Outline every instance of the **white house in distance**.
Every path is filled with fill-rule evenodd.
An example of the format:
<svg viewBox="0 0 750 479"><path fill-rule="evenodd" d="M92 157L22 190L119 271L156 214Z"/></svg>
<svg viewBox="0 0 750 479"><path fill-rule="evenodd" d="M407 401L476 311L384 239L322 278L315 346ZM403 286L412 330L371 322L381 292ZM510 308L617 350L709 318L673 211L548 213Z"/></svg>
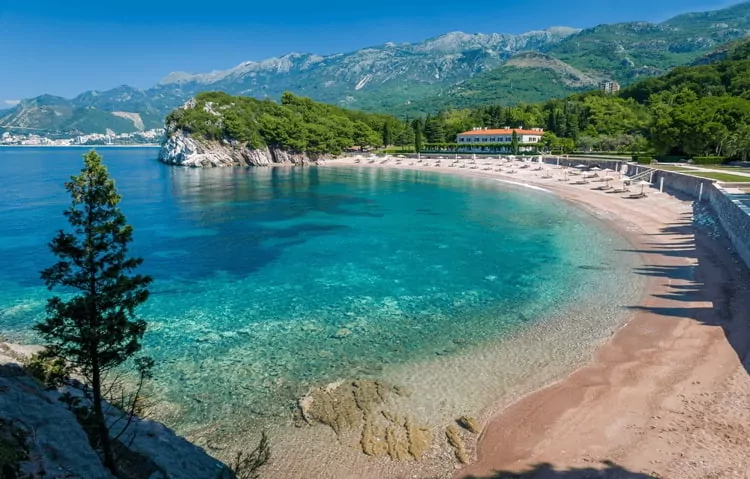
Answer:
<svg viewBox="0 0 750 479"><path fill-rule="evenodd" d="M456 142L460 150L475 151L485 151L490 150L497 151L510 152L512 140L513 132L517 133L516 134L519 146L519 151L533 151L537 149L537 145L541 140L544 133L543 129L539 128L525 129L517 128L513 129L509 128L498 129L478 128L474 129L458 134Z"/></svg>

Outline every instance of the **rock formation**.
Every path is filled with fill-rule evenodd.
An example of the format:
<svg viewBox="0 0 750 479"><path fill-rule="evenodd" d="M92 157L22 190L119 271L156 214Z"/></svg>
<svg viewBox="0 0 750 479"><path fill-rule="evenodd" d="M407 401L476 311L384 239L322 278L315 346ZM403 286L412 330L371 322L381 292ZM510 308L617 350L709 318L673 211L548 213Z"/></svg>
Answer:
<svg viewBox="0 0 750 479"><path fill-rule="evenodd" d="M113 475L105 468L96 452L91 446L84 430L74 414L60 399L65 394L80 398L84 396L82 387L74 382L58 388L47 389L25 373L19 362L24 354L34 351L0 343L0 454L5 458L10 456L21 477L30 477L42 479L114 479ZM154 421L135 418L127 430L113 445L122 477L157 479L192 479L196 478L229 479L233 475L224 464L211 457L201 448L178 436L164 425ZM109 405L106 409L109 424L113 424L120 416L119 410ZM122 425L112 427L111 435L117 435Z"/></svg>
<svg viewBox="0 0 750 479"><path fill-rule="evenodd" d="M333 429L340 441L345 441L352 436L357 437L363 453L373 457L388 456L394 461L420 460L430 447L432 442L432 434L428 427L416 425L410 416L404 416L387 409L391 393L398 395L398 388L386 385L380 382L367 380L341 381L313 390L298 402L302 416L309 424L318 423L326 424Z"/></svg>
<svg viewBox="0 0 750 479"><path fill-rule="evenodd" d="M165 163L175 165L193 167L257 166L265 166L289 164L300 164L325 159L325 156L308 154L292 153L277 149L271 148L253 149L235 142L226 141L205 141L194 138L182 131L174 131L164 142L159 153L159 160Z"/></svg>

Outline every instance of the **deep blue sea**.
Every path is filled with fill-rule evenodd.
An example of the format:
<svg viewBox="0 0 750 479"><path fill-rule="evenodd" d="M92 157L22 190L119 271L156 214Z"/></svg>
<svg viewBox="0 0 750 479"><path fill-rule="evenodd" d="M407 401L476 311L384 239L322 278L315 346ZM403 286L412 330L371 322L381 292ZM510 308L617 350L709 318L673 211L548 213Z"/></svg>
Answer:
<svg viewBox="0 0 750 479"><path fill-rule="evenodd" d="M511 337L594 293L611 299L624 290L628 259L616 252L628 248L598 220L548 193L509 186L491 179L457 177L430 172L351 167L224 169L185 169L157 163L157 149L109 148L100 150L123 198L121 207L136 231L133 253L144 258L143 272L154 276L151 299L138 313L150 323L144 349L157 360L156 393L170 407L170 423L188 434L212 422L230 421L240 413L264 418L285 417L308 388L344 378L373 377L402 366L448 357ZM62 184L81 168L84 149L37 148L0 148L0 333L14 340L34 342L29 327L42 317L47 293L37 273L54 261L45 246L57 229L66 227L62 212L69 202ZM620 320L593 318L575 330L574 336L592 342L607 336Z"/></svg>

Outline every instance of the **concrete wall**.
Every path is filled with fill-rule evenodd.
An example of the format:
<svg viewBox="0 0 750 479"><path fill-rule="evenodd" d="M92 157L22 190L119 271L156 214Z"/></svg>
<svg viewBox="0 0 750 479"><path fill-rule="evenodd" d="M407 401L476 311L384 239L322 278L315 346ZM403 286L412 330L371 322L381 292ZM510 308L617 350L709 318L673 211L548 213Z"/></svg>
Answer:
<svg viewBox="0 0 750 479"><path fill-rule="evenodd" d="M664 178L664 191L679 197L697 200L700 195L703 202L708 202L716 214L718 220L734 246L736 251L748 267L750 267L750 201L747 200L748 196L732 189L720 186L713 180L700 178L670 171L656 170L651 181L655 188L659 189L661 178ZM638 165L632 166L633 172L629 176L637 174L648 167ZM701 184L704 188L701 196ZM745 205L742 200L749 201Z"/></svg>

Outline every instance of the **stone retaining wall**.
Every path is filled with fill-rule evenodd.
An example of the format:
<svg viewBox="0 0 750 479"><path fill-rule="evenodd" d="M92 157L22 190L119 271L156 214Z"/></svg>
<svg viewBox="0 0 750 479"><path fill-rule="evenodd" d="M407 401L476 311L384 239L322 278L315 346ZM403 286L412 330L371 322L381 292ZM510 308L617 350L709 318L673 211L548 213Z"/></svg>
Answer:
<svg viewBox="0 0 750 479"><path fill-rule="evenodd" d="M703 202L708 202L715 213L722 227L730 239L735 249L746 265L750 268L750 201L747 200L748 196L737 190L720 186L713 180L701 178L675 172L656 170L651 180L655 189L659 189L661 178L664 178L664 191L678 197L696 200L700 197ZM649 168L640 165L630 165L629 176L633 176ZM701 184L704 190L701 196ZM744 199L748 204L743 203Z"/></svg>

